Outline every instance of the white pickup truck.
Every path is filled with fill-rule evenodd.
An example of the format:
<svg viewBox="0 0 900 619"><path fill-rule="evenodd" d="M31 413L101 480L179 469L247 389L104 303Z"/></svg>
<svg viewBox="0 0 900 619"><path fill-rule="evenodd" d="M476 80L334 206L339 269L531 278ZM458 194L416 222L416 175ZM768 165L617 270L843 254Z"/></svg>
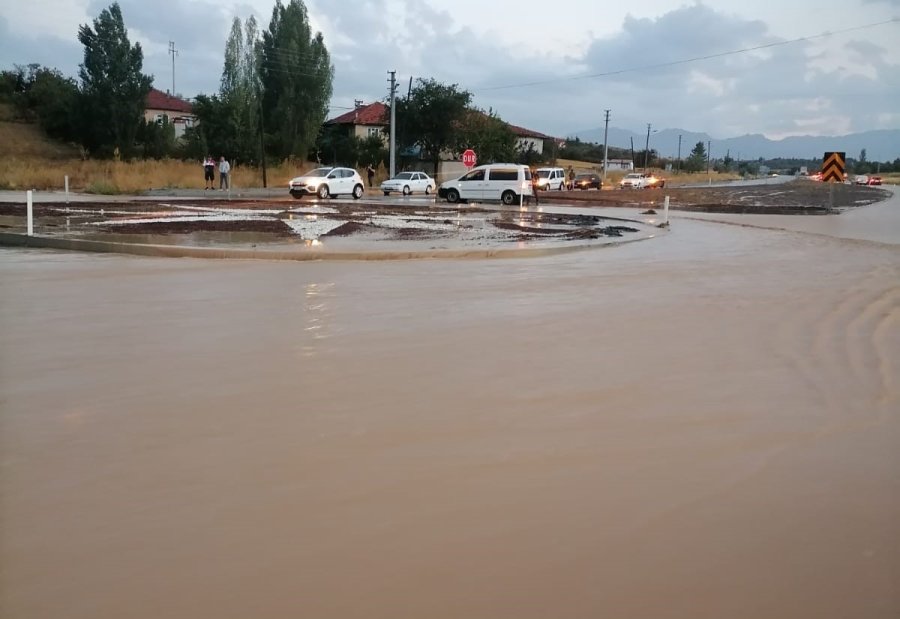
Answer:
<svg viewBox="0 0 900 619"><path fill-rule="evenodd" d="M636 189L663 188L665 185L665 180L648 173L629 173L619 183L620 188L625 189Z"/></svg>

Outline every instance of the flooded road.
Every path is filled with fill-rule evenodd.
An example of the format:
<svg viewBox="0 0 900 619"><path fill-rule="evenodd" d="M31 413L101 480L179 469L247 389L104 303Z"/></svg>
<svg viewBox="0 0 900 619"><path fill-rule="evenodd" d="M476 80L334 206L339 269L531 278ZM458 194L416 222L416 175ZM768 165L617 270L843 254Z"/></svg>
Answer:
<svg viewBox="0 0 900 619"><path fill-rule="evenodd" d="M670 234L653 241L537 259L304 264L149 258L0 249L0 615L13 619L47 618L456 617L892 618L900 612L900 246L679 219Z"/></svg>

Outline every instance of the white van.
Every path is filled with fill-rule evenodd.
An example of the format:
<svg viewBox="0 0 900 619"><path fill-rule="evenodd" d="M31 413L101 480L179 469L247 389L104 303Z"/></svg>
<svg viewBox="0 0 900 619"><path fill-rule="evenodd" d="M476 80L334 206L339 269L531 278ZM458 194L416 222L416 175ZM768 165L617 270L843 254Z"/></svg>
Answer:
<svg viewBox="0 0 900 619"><path fill-rule="evenodd" d="M564 191L566 187L565 171L561 168L537 168L536 173L538 179L536 184L540 190L555 190Z"/></svg>
<svg viewBox="0 0 900 619"><path fill-rule="evenodd" d="M439 197L444 198L449 202L453 203L463 200L498 200L507 205L517 204L522 196L529 197L533 195L531 181L531 173L528 166L519 164L503 164L495 163L476 167L461 177L442 183L438 191Z"/></svg>

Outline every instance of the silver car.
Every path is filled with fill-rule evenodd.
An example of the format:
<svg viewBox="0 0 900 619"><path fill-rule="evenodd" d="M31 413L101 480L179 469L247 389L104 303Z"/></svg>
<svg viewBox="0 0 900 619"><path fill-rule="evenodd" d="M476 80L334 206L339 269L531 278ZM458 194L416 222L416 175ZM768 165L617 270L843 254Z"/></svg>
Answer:
<svg viewBox="0 0 900 619"><path fill-rule="evenodd" d="M422 192L428 195L435 191L436 182L424 172L402 172L391 179L384 181L381 185L381 189L386 196L393 192L398 192L404 195L408 195L415 192Z"/></svg>

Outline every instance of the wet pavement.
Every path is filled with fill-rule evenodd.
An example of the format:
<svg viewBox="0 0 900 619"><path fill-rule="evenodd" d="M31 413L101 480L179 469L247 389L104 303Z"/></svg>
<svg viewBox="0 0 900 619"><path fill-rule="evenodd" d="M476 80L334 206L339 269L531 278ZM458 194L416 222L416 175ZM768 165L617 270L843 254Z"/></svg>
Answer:
<svg viewBox="0 0 900 619"><path fill-rule="evenodd" d="M595 617L893 619L900 615L900 480L900 247L882 238L895 220L896 201L829 218L777 218L781 229L712 223L693 213L673 219L672 232L649 242L525 260L439 260L384 263L203 261L0 248L0 615L17 619L118 617L190 619L289 616L360 618L427 617ZM802 229L816 221L852 222L843 230Z"/></svg>

